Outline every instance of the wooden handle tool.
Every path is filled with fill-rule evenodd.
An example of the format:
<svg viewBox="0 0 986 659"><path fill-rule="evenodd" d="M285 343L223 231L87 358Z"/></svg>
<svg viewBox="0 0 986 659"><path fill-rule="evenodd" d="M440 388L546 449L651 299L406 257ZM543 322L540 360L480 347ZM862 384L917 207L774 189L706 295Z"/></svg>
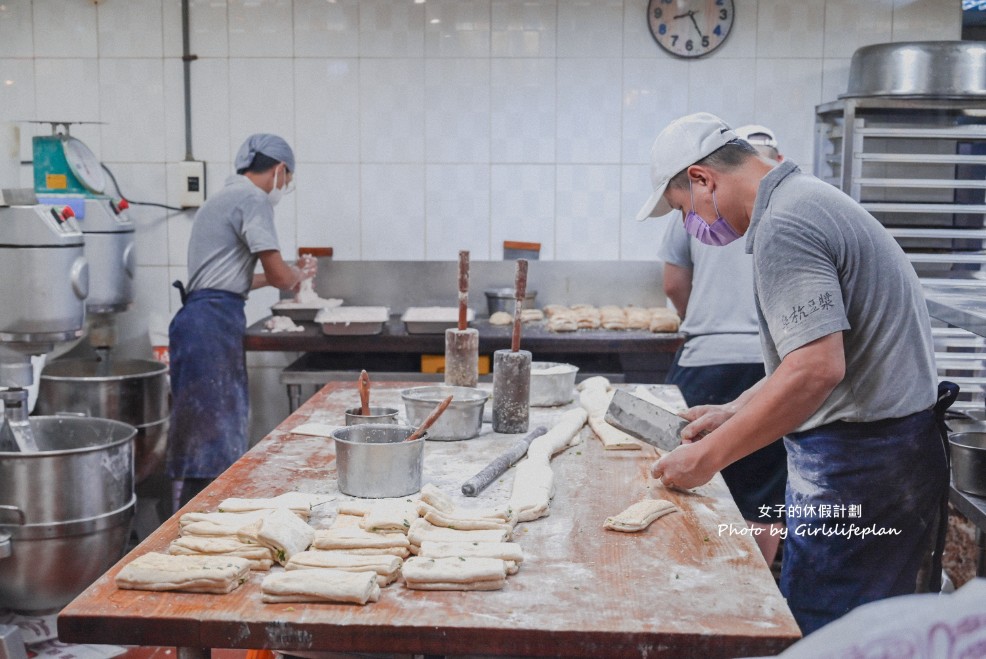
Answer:
<svg viewBox="0 0 986 659"><path fill-rule="evenodd" d="M463 331L467 329L468 323L467 315L468 305L469 260L470 251L464 250L459 251L458 274L458 330Z"/></svg>
<svg viewBox="0 0 986 659"><path fill-rule="evenodd" d="M513 331L511 345L511 351L516 352L520 350L521 327L521 314L526 294L528 263L524 258L517 261L515 280L515 307Z"/></svg>
<svg viewBox="0 0 986 659"><path fill-rule="evenodd" d="M368 374L366 370L362 370L358 380L358 388L361 405L361 414L364 416L370 416L370 411L369 398L370 382Z"/></svg>
<svg viewBox="0 0 986 659"><path fill-rule="evenodd" d="M437 406L418 428L412 434L407 437L405 441L412 441L417 439L423 435L440 417L452 402L453 396L449 395Z"/></svg>

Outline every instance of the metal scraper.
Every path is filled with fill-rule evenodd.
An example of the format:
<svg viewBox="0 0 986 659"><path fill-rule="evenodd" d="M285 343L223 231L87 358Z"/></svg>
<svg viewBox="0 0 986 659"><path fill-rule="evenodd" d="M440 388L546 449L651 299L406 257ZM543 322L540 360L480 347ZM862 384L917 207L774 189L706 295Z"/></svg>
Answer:
<svg viewBox="0 0 986 659"><path fill-rule="evenodd" d="M681 430L690 422L666 409L623 390L616 390L605 415L605 421L634 437L663 450L670 451L681 444Z"/></svg>

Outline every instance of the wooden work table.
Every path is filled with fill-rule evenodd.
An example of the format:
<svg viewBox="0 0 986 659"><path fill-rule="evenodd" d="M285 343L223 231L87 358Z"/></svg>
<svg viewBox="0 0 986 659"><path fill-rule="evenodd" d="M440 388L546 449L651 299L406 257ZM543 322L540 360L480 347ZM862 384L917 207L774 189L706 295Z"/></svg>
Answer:
<svg viewBox="0 0 986 659"><path fill-rule="evenodd" d="M185 656L206 648L267 648L288 651L382 652L448 655L575 656L750 656L775 654L799 639L799 630L751 536L720 532L720 523L738 530L746 528L720 476L691 494L666 490L646 475L656 450L606 451L586 426L580 444L553 458L556 492L548 517L518 525L513 538L525 551L525 563L500 592L428 592L407 590L399 582L383 589L379 602L363 606L331 604L263 604L259 595L263 573L253 572L248 582L228 596L117 590L112 579L123 565L147 551L164 551L179 532L176 514L61 612L58 622L60 639L66 642L182 646ZM291 429L310 420L341 425L343 409L356 404L357 394L351 383L328 384L180 512L214 510L223 498L272 496L290 490L337 494L332 440L292 434ZM490 506L509 499L512 469L473 500L460 495L460 484L512 444L516 436L494 434L486 423L479 437L464 442L427 442L424 481L432 482L463 506ZM681 508L640 533L622 534L602 529L605 518L648 496L667 498ZM373 404L399 407L401 383L374 384ZM550 425L564 408L532 408L532 424Z"/></svg>

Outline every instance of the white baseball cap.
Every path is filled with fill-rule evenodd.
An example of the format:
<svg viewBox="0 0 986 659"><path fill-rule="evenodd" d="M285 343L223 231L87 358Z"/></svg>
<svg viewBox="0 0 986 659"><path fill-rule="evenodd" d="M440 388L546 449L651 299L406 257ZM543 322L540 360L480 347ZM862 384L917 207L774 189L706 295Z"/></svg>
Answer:
<svg viewBox="0 0 986 659"><path fill-rule="evenodd" d="M735 129L736 134L742 139L754 146L766 146L776 149L778 145L775 135L770 129L762 125L748 124Z"/></svg>
<svg viewBox="0 0 986 659"><path fill-rule="evenodd" d="M685 116L677 119L664 128L655 140L651 149L651 175L654 191L635 218L639 221L652 217L662 216L673 210L663 196L671 178L691 165L696 163L731 141L738 139L738 135L721 119L713 114L702 112Z"/></svg>

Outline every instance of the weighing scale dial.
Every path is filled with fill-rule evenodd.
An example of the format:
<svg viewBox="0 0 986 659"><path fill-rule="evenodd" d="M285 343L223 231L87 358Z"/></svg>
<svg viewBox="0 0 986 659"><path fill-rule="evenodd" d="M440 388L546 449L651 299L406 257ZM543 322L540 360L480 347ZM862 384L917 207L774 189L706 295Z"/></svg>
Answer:
<svg viewBox="0 0 986 659"><path fill-rule="evenodd" d="M103 170L100 162L93 152L82 142L70 136L64 136L63 141L63 147L65 158L72 172L81 183L91 192L95 194L102 194L106 184Z"/></svg>

